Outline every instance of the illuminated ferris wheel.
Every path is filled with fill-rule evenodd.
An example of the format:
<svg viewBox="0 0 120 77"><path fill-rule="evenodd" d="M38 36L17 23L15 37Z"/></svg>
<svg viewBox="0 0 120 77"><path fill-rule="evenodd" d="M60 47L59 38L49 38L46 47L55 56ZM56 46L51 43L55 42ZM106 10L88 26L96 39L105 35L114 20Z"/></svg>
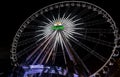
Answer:
<svg viewBox="0 0 120 77"><path fill-rule="evenodd" d="M16 77L21 77L72 77L95 77L100 76L101 71L106 74L109 70L109 66L113 65L114 59L114 57L119 55L118 48L118 42L119 38L118 34L118 30L115 23L111 17L106 11L99 7L93 4L87 2L81 1L64 1L47 6L39 10L30 16L21 26L17 32L13 41L11 52L12 54L11 58L15 67L20 67L17 71ZM21 73L21 67L24 72L22 71Z"/></svg>

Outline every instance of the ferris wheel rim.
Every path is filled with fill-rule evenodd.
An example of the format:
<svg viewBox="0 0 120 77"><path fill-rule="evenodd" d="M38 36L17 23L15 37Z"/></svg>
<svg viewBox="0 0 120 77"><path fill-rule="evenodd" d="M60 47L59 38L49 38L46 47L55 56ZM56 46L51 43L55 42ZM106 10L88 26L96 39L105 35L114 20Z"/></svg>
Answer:
<svg viewBox="0 0 120 77"><path fill-rule="evenodd" d="M115 21L112 18L104 9L100 8L99 6L97 6L91 3L85 2L84 1L63 1L63 2L54 3L54 4L49 5L35 12L36 12L29 16L23 23L18 30L17 33L15 35L14 39L13 38L12 49L11 49L11 53L13 53L13 54L16 53L16 47L18 46L14 44L17 44L18 40L15 39L19 39L22 32L23 31L27 24L27 22L30 23L28 21L32 21L32 20L30 20L31 18L34 17L34 15L36 15L39 12L47 8L57 4L56 5L61 3L66 3L67 2L67 3L72 3L72 2L86 3L90 5L95 6L97 8L100 9L102 12L106 13L107 16L110 17L111 20L112 20L115 29L114 29L114 36L115 36L115 39L114 40L115 41L115 39L118 39L118 37L117 37L118 35L115 34L119 34L117 33L117 27L116 27ZM113 48L112 52L109 58L105 63L104 65L102 65L102 67L94 73L93 73L93 75L90 76L91 77L93 76L102 70L108 63L112 57L117 47L117 45L115 44L114 48ZM15 51L14 53L13 51ZM23 29L23 30L20 29ZM35 18L36 18L36 17ZM33 18L34 19L34 18ZM20 32L21 32L21 33ZM115 42L114 42L115 43ZM16 60L17 61L17 60Z"/></svg>

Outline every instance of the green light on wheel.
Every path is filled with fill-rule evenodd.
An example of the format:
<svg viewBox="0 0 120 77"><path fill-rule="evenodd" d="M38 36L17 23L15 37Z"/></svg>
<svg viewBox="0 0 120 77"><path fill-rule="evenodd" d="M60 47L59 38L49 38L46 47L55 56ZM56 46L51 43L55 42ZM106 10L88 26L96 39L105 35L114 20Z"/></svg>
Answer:
<svg viewBox="0 0 120 77"><path fill-rule="evenodd" d="M56 26L52 26L52 30L64 30L64 26L62 25L58 25Z"/></svg>
<svg viewBox="0 0 120 77"><path fill-rule="evenodd" d="M57 22L52 26L52 30L64 30L64 26L59 22Z"/></svg>

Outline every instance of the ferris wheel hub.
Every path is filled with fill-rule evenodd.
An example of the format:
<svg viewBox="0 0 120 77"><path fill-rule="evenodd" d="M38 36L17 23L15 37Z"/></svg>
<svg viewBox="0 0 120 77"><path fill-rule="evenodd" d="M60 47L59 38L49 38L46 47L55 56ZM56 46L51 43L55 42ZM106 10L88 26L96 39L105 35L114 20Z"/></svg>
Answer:
<svg viewBox="0 0 120 77"><path fill-rule="evenodd" d="M52 30L64 30L64 27L61 22L55 22L53 26L52 25Z"/></svg>

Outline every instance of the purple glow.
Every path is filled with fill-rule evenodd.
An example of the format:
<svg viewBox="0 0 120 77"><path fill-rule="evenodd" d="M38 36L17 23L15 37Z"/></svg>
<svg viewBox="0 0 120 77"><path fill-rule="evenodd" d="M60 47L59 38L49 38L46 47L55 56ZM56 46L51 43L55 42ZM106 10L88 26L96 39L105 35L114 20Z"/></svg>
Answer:
<svg viewBox="0 0 120 77"><path fill-rule="evenodd" d="M62 68L62 67L55 66L51 66L37 65L30 65L29 67L27 66L22 66L22 68L23 68L25 72L24 71L24 76L22 77L28 77L26 76L31 75L39 73L40 74L45 73L54 74L58 74L64 76L66 76L68 72L67 70ZM73 73L73 75L72 73L73 77L80 77L78 75Z"/></svg>

